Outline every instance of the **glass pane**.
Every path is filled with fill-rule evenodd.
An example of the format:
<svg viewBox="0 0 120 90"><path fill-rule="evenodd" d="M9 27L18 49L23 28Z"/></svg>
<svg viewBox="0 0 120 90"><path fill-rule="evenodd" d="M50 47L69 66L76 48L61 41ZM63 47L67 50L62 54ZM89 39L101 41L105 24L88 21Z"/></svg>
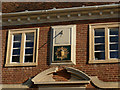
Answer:
<svg viewBox="0 0 120 90"><path fill-rule="evenodd" d="M14 48L20 48L21 44L20 42L14 42L13 47Z"/></svg>
<svg viewBox="0 0 120 90"><path fill-rule="evenodd" d="M110 31L110 35L118 35L119 28L111 28L109 29Z"/></svg>
<svg viewBox="0 0 120 90"><path fill-rule="evenodd" d="M95 60L104 60L105 58L105 52L95 52Z"/></svg>
<svg viewBox="0 0 120 90"><path fill-rule="evenodd" d="M25 54L33 54L33 48L28 48L30 49L25 49Z"/></svg>
<svg viewBox="0 0 120 90"><path fill-rule="evenodd" d="M26 40L34 40L34 33L26 33Z"/></svg>
<svg viewBox="0 0 120 90"><path fill-rule="evenodd" d="M34 46L34 42L26 42L26 47L33 47Z"/></svg>
<svg viewBox="0 0 120 90"><path fill-rule="evenodd" d="M25 62L33 62L33 56L25 56Z"/></svg>
<svg viewBox="0 0 120 90"><path fill-rule="evenodd" d="M110 37L110 42L118 42L118 36L114 36L116 37Z"/></svg>
<svg viewBox="0 0 120 90"><path fill-rule="evenodd" d="M118 51L113 51L115 52L110 52L110 58L118 58Z"/></svg>
<svg viewBox="0 0 120 90"><path fill-rule="evenodd" d="M20 56L12 56L12 62L19 62L20 60Z"/></svg>
<svg viewBox="0 0 120 90"><path fill-rule="evenodd" d="M100 38L95 38L95 43L104 43L105 42L105 38L103 37L98 37Z"/></svg>
<svg viewBox="0 0 120 90"><path fill-rule="evenodd" d="M21 34L14 34L14 41L21 41Z"/></svg>
<svg viewBox="0 0 120 90"><path fill-rule="evenodd" d="M20 49L13 49L13 55L20 55Z"/></svg>
<svg viewBox="0 0 120 90"><path fill-rule="evenodd" d="M105 31L104 28L100 28L102 29L95 29L95 36L104 36L105 35Z"/></svg>
<svg viewBox="0 0 120 90"><path fill-rule="evenodd" d="M95 51L96 51L103 50L101 51L105 50L105 45L95 45Z"/></svg>
<svg viewBox="0 0 120 90"><path fill-rule="evenodd" d="M118 44L110 44L110 50L118 50Z"/></svg>

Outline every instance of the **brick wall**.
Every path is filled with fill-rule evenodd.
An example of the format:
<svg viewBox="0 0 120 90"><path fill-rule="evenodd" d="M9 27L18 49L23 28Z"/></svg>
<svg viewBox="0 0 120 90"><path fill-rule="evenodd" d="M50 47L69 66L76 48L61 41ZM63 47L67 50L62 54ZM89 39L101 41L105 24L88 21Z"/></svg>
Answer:
<svg viewBox="0 0 120 90"><path fill-rule="evenodd" d="M53 79L55 79L55 81L67 81L71 78L71 74L67 72L68 71L62 68L59 68L59 71L55 73L53 73Z"/></svg>
<svg viewBox="0 0 120 90"><path fill-rule="evenodd" d="M3 13L18 12L28 10L28 11L39 10L44 10L56 8L58 9L59 8L63 8L78 7L82 7L83 5L86 6L91 6L100 5L111 4L116 3L117 4L120 2L2 2L2 11Z"/></svg>
<svg viewBox="0 0 120 90"><path fill-rule="evenodd" d="M0 27L0 53L1 51L0 56L0 83L2 83L2 31Z"/></svg>
<svg viewBox="0 0 120 90"><path fill-rule="evenodd" d="M2 34L2 65L3 63L2 72L2 82L5 83L10 83L8 84L17 83L21 83L25 82L28 78L32 77L45 70L51 67L55 67L55 65L49 65L50 51L50 26L53 25L62 25L66 24L67 25L72 24L76 24L77 25L76 36L76 65L60 65L59 68L61 70L66 66L68 66L76 68L84 72L90 76L98 76L100 80L105 81L120 81L119 77L118 79L119 69L120 68L119 64L88 64L89 54L88 56L89 50L89 44L88 27L89 23L102 22L111 22L119 20L117 19L110 19L108 20L82 21L65 22L59 23L52 23L36 25L20 26L3 27ZM32 67L4 67L5 60L6 54L7 36L7 32L9 28L13 29L14 28L22 28L25 27L38 27L40 28L39 37L39 48L38 55L39 53L38 62L38 66ZM58 81L62 80L65 81L70 78L69 74L68 73L64 74L64 70L61 72L59 72L52 77L57 81Z"/></svg>

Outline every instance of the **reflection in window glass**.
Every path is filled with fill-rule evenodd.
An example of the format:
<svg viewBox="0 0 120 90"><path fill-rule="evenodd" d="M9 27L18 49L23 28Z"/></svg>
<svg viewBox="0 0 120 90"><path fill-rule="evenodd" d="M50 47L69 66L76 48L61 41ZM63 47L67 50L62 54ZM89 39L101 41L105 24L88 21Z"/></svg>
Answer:
<svg viewBox="0 0 120 90"><path fill-rule="evenodd" d="M118 42L118 36L116 36L112 37L114 36L110 37L110 42Z"/></svg>
<svg viewBox="0 0 120 90"><path fill-rule="evenodd" d="M111 28L109 29L110 31L110 35L118 35L119 28Z"/></svg>
<svg viewBox="0 0 120 90"><path fill-rule="evenodd" d="M34 40L34 33L26 33L26 40Z"/></svg>
<svg viewBox="0 0 120 90"><path fill-rule="evenodd" d="M33 62L33 56L25 56L25 62Z"/></svg>
<svg viewBox="0 0 120 90"><path fill-rule="evenodd" d="M33 54L33 48L27 48L29 49L25 49L25 54Z"/></svg>
<svg viewBox="0 0 120 90"><path fill-rule="evenodd" d="M110 54L110 58L118 58L118 51L114 52L111 51Z"/></svg>
<svg viewBox="0 0 120 90"><path fill-rule="evenodd" d="M21 42L14 42L13 44L13 48L20 48L21 46Z"/></svg>
<svg viewBox="0 0 120 90"><path fill-rule="evenodd" d="M13 55L20 55L20 49L13 49Z"/></svg>
<svg viewBox="0 0 120 90"><path fill-rule="evenodd" d="M99 51L100 50L104 51L105 49L105 45L95 45L95 51Z"/></svg>
<svg viewBox="0 0 120 90"><path fill-rule="evenodd" d="M34 43L35 42L26 42L26 47L33 47Z"/></svg>
<svg viewBox="0 0 120 90"><path fill-rule="evenodd" d="M105 52L95 52L95 60L104 60L105 58Z"/></svg>
<svg viewBox="0 0 120 90"><path fill-rule="evenodd" d="M101 29L95 29L95 36L104 36L105 35L104 28L99 28Z"/></svg>
<svg viewBox="0 0 120 90"><path fill-rule="evenodd" d="M21 34L14 34L14 41L21 41Z"/></svg>
<svg viewBox="0 0 120 90"><path fill-rule="evenodd" d="M94 32L95 36L94 34L94 49L95 47L94 51L95 57L94 55L95 60L105 60L105 29L101 28L102 29L95 29Z"/></svg>
<svg viewBox="0 0 120 90"><path fill-rule="evenodd" d="M13 37L13 43L12 54L12 58L11 62L20 62L20 54L21 44L21 40L22 34L14 34Z"/></svg>
<svg viewBox="0 0 120 90"><path fill-rule="evenodd" d="M118 42L119 38L118 33L119 35L119 29L117 28L109 28L109 40L110 38L109 43L109 48L110 54L110 58L118 58Z"/></svg>
<svg viewBox="0 0 120 90"><path fill-rule="evenodd" d="M95 38L95 43L104 43L105 41L105 37L98 37L100 38Z"/></svg>
<svg viewBox="0 0 120 90"><path fill-rule="evenodd" d="M26 33L26 37L25 46L25 57L24 55L25 59L24 57L24 62L33 62L33 56L34 42L34 33Z"/></svg>
<svg viewBox="0 0 120 90"><path fill-rule="evenodd" d="M19 62L20 60L20 56L12 56L12 62Z"/></svg>
<svg viewBox="0 0 120 90"><path fill-rule="evenodd" d="M118 44L110 44L110 50L118 50Z"/></svg>

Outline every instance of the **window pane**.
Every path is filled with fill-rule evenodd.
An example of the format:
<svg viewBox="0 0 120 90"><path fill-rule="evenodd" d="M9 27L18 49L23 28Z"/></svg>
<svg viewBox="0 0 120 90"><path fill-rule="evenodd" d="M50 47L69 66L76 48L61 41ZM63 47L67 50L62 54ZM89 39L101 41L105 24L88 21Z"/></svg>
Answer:
<svg viewBox="0 0 120 90"><path fill-rule="evenodd" d="M25 56L25 62L33 62L33 56Z"/></svg>
<svg viewBox="0 0 120 90"><path fill-rule="evenodd" d="M26 33L26 40L34 40L34 33Z"/></svg>
<svg viewBox="0 0 120 90"><path fill-rule="evenodd" d="M96 51L103 50L101 51L105 50L105 45L95 45L95 51Z"/></svg>
<svg viewBox="0 0 120 90"><path fill-rule="evenodd" d="M26 42L26 47L33 47L34 46L34 42Z"/></svg>
<svg viewBox="0 0 120 90"><path fill-rule="evenodd" d="M115 37L110 37L110 42L118 42L118 36L113 36Z"/></svg>
<svg viewBox="0 0 120 90"><path fill-rule="evenodd" d="M110 35L118 35L119 28L111 28L109 29L110 31Z"/></svg>
<svg viewBox="0 0 120 90"><path fill-rule="evenodd" d="M22 34L14 34L13 37L13 46L12 53L13 57L12 55L12 60L10 61L15 62L19 62L20 60L20 52L21 40ZM20 49L15 49L15 48L19 48ZM14 43L14 41L15 41L15 42Z"/></svg>
<svg viewBox="0 0 120 90"><path fill-rule="evenodd" d="M100 28L102 29L95 29L95 36L104 36L105 35L105 31L104 28Z"/></svg>
<svg viewBox="0 0 120 90"><path fill-rule="evenodd" d="M25 56L24 62L33 62L33 51L34 47L33 49L34 45L34 33L26 33L26 40L25 44L26 42L25 47L25 55L24 58ZM31 56L31 54L32 54L32 55ZM29 55L29 56L28 57L28 55Z"/></svg>
<svg viewBox="0 0 120 90"><path fill-rule="evenodd" d="M14 48L20 48L21 44L21 42L14 42L13 47Z"/></svg>
<svg viewBox="0 0 120 90"><path fill-rule="evenodd" d="M20 55L20 49L13 49L13 55Z"/></svg>
<svg viewBox="0 0 120 90"><path fill-rule="evenodd" d="M110 58L118 58L118 51L113 51L115 52L110 52Z"/></svg>
<svg viewBox="0 0 120 90"><path fill-rule="evenodd" d="M118 44L110 44L110 50L118 50Z"/></svg>
<svg viewBox="0 0 120 90"><path fill-rule="evenodd" d="M105 58L105 52L95 52L95 60L104 60Z"/></svg>
<svg viewBox="0 0 120 90"><path fill-rule="evenodd" d="M30 49L25 49L25 54L33 54L33 48L28 48Z"/></svg>
<svg viewBox="0 0 120 90"><path fill-rule="evenodd" d="M105 42L105 38L103 37L98 37L100 38L95 38L95 43L104 43Z"/></svg>
<svg viewBox="0 0 120 90"><path fill-rule="evenodd" d="M14 41L21 41L21 34L14 34Z"/></svg>
<svg viewBox="0 0 120 90"><path fill-rule="evenodd" d="M19 62L20 60L20 56L12 56L12 62Z"/></svg>

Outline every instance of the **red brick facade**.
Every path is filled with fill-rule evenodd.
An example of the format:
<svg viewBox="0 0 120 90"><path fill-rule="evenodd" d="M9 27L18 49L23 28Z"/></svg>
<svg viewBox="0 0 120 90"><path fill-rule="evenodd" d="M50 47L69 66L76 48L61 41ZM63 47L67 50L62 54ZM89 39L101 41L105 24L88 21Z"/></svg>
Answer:
<svg viewBox="0 0 120 90"><path fill-rule="evenodd" d="M61 8L65 8L76 7L80 7L84 5L85 6L91 6L100 5L111 4L116 3L117 4L120 2L54 2L50 1L52 2L2 2L2 12L5 13L15 12L19 12L27 10L29 11L38 10L44 10L56 8L56 9Z"/></svg>
<svg viewBox="0 0 120 90"><path fill-rule="evenodd" d="M98 77L100 80L108 82L109 81L120 81L119 73L120 74L119 70L120 66L118 63L112 64L114 63L108 64L88 64L89 56L89 33L88 31L89 27L89 23L93 23L108 22L118 21L118 19L110 19L108 20L100 20L82 21L66 22L62 23L58 23L54 24L54 23L49 24L33 25L14 27L3 27L2 34L2 66L2 83L5 84L11 84L22 83L26 81L28 79L34 76L48 68L57 66L57 65L51 65L49 64L50 56L50 26L53 25L64 25L75 24L77 25L76 32L76 65L59 65L59 69L62 70L56 73L58 74L54 74L53 78L57 81L65 81L69 79L70 78L70 74L66 73L65 70L62 69L67 66L73 67L80 70L84 72L90 76L98 76ZM40 28L39 37L39 41L38 62L38 66L30 67L31 66L21 67L4 67L6 58L7 41L8 29L20 28L24 28L23 27L29 28L30 27L36 27ZM91 88L91 85L87 86L89 87L90 86Z"/></svg>

